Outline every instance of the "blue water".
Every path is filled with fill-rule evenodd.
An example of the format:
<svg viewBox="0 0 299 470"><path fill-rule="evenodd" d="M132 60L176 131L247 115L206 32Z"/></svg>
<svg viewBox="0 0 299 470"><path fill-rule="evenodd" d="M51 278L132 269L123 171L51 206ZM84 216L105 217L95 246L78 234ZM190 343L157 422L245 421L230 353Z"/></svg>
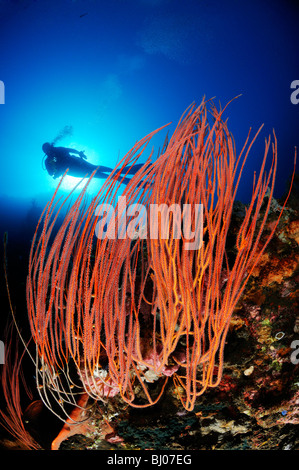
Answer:
<svg viewBox="0 0 299 470"><path fill-rule="evenodd" d="M85 150L89 162L113 167L135 142L153 130L171 121L170 133L186 108L194 101L199 103L204 95L208 98L216 97L223 105L238 94L243 95L230 105L228 112L230 129L234 134L238 151L240 151L250 126L255 131L264 122L264 128L247 164L237 198L246 202L251 191L253 171L259 168L263 153L264 139L274 128L278 139L279 159L275 196L284 194L286 182L293 168L294 146L299 144L299 106L291 103L291 81L299 79L298 26L298 8L291 1L255 0L214 0L58 0L2 0L0 4L0 78L5 86L5 104L0 104L0 189L1 229L6 229L7 220L22 219L26 227L32 214L37 214L52 194L57 184L42 167L42 144L47 141L51 142L65 126L71 126L72 133L56 144ZM67 193L77 180L67 176L62 190ZM156 149L164 142L164 131L152 141ZM91 191L98 191L103 181L93 181Z"/></svg>

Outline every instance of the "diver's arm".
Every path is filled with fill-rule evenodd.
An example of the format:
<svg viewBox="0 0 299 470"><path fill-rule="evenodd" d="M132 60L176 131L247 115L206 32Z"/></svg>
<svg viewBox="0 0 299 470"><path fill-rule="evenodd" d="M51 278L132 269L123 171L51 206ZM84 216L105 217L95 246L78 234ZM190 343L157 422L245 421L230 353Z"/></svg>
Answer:
<svg viewBox="0 0 299 470"><path fill-rule="evenodd" d="M84 151L79 151L75 149L71 148L65 148L63 149L69 153L78 154L76 155L83 156L85 158L87 157L84 155Z"/></svg>
<svg viewBox="0 0 299 470"><path fill-rule="evenodd" d="M86 160L87 160L87 156L85 155L84 151L80 151L82 152L79 152L80 157Z"/></svg>
<svg viewBox="0 0 299 470"><path fill-rule="evenodd" d="M79 155L82 158L87 159L86 154L85 156L84 151L79 151L75 149L69 148L64 149L68 151L67 152Z"/></svg>
<svg viewBox="0 0 299 470"><path fill-rule="evenodd" d="M63 147L63 148L66 152L71 153L80 154L80 151L77 150L73 148L69 148Z"/></svg>

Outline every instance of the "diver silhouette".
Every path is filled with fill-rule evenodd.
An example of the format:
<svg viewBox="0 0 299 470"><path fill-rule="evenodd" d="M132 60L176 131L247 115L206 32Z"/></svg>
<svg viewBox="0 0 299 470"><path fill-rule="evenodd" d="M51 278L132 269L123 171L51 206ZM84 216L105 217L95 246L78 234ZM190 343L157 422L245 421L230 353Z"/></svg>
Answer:
<svg viewBox="0 0 299 470"><path fill-rule="evenodd" d="M47 171L54 179L62 176L67 169L69 168L68 175L78 177L90 176L95 170L97 170L94 176L96 178L106 179L113 170L112 168L103 166L97 166L85 161L87 158L83 151L79 151L72 148L60 147L56 147L52 144L48 143L43 143L42 148L43 152L46 154L45 165ZM134 174L145 164L137 164L129 168L124 166L122 173ZM116 180L121 181L125 184L129 184L130 178L120 176ZM79 155L79 157L72 155L71 154Z"/></svg>

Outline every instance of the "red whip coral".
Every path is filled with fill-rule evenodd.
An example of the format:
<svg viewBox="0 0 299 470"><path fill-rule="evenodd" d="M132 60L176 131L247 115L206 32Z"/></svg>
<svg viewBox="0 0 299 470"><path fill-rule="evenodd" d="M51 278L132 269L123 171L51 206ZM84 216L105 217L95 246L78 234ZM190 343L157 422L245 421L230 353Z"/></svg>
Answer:
<svg viewBox="0 0 299 470"><path fill-rule="evenodd" d="M68 198L58 206L56 201L57 189L52 200L45 209L36 231L31 249L27 287L27 303L32 334L37 348L37 376L38 388L45 403L50 407L50 391L63 408L63 402L74 402L70 369L75 366L85 392L97 400L119 391L123 399L132 406L148 406L158 401L171 374L181 400L187 410L193 409L196 398L209 387L217 387L222 377L223 351L231 316L253 270L259 261L276 228L280 215L270 234L261 242L273 192L277 161L277 146L275 134L273 144L270 137L266 140L264 156L259 174L254 176L252 194L244 219L236 235L234 256L228 256L227 243L233 207L243 168L249 152L261 129L251 138L249 134L238 156L233 139L223 118L224 111L203 100L199 107L191 106L182 118L156 161L149 159L128 184L122 194L131 209L145 208L147 215L154 208L163 206L156 227L145 223L144 217L136 220L134 210L124 223L122 201L116 195L121 183L116 182L124 167L135 164L156 131L138 142L110 176L96 197L88 204L86 193L90 179L74 203L70 205L58 230L54 234L54 228ZM147 383L148 371L161 378L161 392L153 398ZM271 165L268 174L264 173L267 157L271 149ZM167 236L162 231L164 214L168 215ZM202 208L200 225L196 221L198 205ZM181 208L181 213L167 212L172 207ZM203 241L200 245L191 243L200 235ZM135 236L124 236L124 229L133 231ZM104 218L112 207L115 217ZM100 236L104 229L103 219L106 223L106 236ZM156 228L155 237L149 231ZM104 210L99 214L99 203ZM115 237L115 228L121 236Z"/></svg>

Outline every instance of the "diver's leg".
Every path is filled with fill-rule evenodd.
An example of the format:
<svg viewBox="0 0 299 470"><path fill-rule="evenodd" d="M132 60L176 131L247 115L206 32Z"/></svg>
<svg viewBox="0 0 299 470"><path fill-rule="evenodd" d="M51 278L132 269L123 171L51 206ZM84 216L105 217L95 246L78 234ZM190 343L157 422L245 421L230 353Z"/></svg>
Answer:
<svg viewBox="0 0 299 470"><path fill-rule="evenodd" d="M116 178L118 180L116 181L123 182L121 183L127 185L131 180L132 179L122 176L120 176Z"/></svg>
<svg viewBox="0 0 299 470"><path fill-rule="evenodd" d="M94 176L94 178L105 179L110 175L108 175L107 174L100 172L102 171L97 171Z"/></svg>
<svg viewBox="0 0 299 470"><path fill-rule="evenodd" d="M119 181L123 181L121 182L126 185L132 180L129 178L125 177L121 177L117 180Z"/></svg>
<svg viewBox="0 0 299 470"><path fill-rule="evenodd" d="M76 177L81 177L81 178L90 176L97 168L97 166L83 160L83 159L76 157L68 157L68 158L65 163L65 164L69 169L68 175Z"/></svg>
<svg viewBox="0 0 299 470"><path fill-rule="evenodd" d="M94 176L95 178L106 179L108 175L104 173L107 172L109 173L114 170L110 169L112 168L101 166L97 166L95 165L78 158L73 158L70 162L70 170L69 174L72 176L81 176L79 177L90 176L95 170L96 172Z"/></svg>
<svg viewBox="0 0 299 470"><path fill-rule="evenodd" d="M128 166L124 167L121 173L122 174L128 173L129 174L133 174L137 173L137 171L145 165L143 162L142 164L138 164L131 166L133 167ZM100 166L99 169L100 171L105 172L112 172L113 170L113 169L108 167Z"/></svg>
<svg viewBox="0 0 299 470"><path fill-rule="evenodd" d="M122 173L135 174L136 174L138 170L144 166L146 164L142 163L144 164L137 164L131 167L127 166L123 169Z"/></svg>
<svg viewBox="0 0 299 470"><path fill-rule="evenodd" d="M100 172L109 172L109 173L113 171L113 169L109 167L102 166L98 166Z"/></svg>
<svg viewBox="0 0 299 470"><path fill-rule="evenodd" d="M97 171L94 176L95 178L106 179L107 179L109 175L99 171ZM130 181L130 179L122 176L116 177L117 181L124 183L122 184L128 184Z"/></svg>

